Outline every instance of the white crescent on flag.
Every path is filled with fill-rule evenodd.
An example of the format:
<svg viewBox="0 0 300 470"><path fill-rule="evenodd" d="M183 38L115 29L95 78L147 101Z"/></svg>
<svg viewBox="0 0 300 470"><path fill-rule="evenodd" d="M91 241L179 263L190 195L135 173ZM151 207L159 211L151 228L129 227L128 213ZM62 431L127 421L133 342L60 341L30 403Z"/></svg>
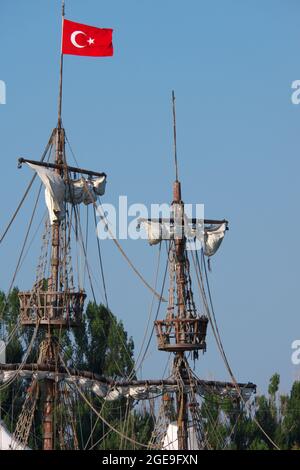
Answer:
<svg viewBox="0 0 300 470"><path fill-rule="evenodd" d="M77 43L76 38L78 34L83 34L85 37L86 35L87 34L81 31L74 31L71 35L71 37L70 38L73 45L78 48L83 48L87 46L82 46Z"/></svg>

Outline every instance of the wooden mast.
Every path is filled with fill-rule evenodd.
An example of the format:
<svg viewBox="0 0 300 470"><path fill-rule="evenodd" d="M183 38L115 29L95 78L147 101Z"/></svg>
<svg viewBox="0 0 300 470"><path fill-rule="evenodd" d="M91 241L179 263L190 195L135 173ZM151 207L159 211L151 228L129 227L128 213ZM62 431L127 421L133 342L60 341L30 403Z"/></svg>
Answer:
<svg viewBox="0 0 300 470"><path fill-rule="evenodd" d="M60 370L61 362L59 358L59 345L55 337L54 332L63 328L71 328L79 326L81 323L86 295L83 289L74 290L68 287L66 266L62 275L60 266L62 258L66 256L66 249L64 233L65 227L58 216L55 220L51 221L51 266L49 279L40 279L30 291L19 292L21 325L28 326L41 327L43 332L43 339L39 345L39 357L36 365L45 369ZM65 182L69 180L69 173L73 171L91 176L107 178L105 173L93 172L89 170L67 166L65 152L65 132L62 126L63 61L63 56L61 47L58 104L58 118L57 125L52 134L52 140L55 150L55 157L53 163L29 160L23 158L19 159L19 168L24 161L30 163L50 169L57 173ZM52 450L56 448L56 439L55 404L59 390L53 378L45 378L42 389L42 410L43 450ZM62 35L65 10L65 2L62 0Z"/></svg>
<svg viewBox="0 0 300 470"><path fill-rule="evenodd" d="M55 134L55 165L61 166L65 163L64 159L65 159L64 151L65 143L64 130L62 127L62 96L63 74L63 62L62 43L61 39L60 67L59 87L58 104L58 122ZM56 221L53 226L52 237L52 258L51 262L52 268L52 289L54 292L58 292L58 277L59 255L59 241L60 221ZM65 4L64 0L62 0L62 35L63 33L63 24L65 12ZM55 170L58 174L62 175L62 168L56 168Z"/></svg>
<svg viewBox="0 0 300 470"><path fill-rule="evenodd" d="M167 315L165 320L155 320L155 326L159 350L174 353L173 374L179 385L176 395L177 413L177 438L179 450L188 450L188 439L189 397L187 389L183 384L188 383L188 367L185 356L185 351L193 352L196 358L199 350L206 351L206 333L208 321L207 315L198 315L194 302L191 288L189 266L186 251L185 220L185 208L181 193L181 185L179 178L177 155L175 98L173 90L172 95L173 117L174 147L175 179L173 186L173 193L172 212L170 222L174 231L174 241L170 241L171 259L170 272L171 276L175 275L176 293L176 300L173 289L169 302ZM190 222L197 224L197 219L191 219ZM152 222L161 221L156 219L147 219ZM163 218L160 223L165 223Z"/></svg>
<svg viewBox="0 0 300 470"><path fill-rule="evenodd" d="M174 91L172 91L173 125L174 149L175 177L175 181L173 187L173 204L175 225L179 228L178 233L175 229L175 237L176 273L177 299L177 318L182 320L186 318L185 307L185 239L183 231L184 221L184 204L181 199L181 184L178 175L177 147L176 130L176 120L175 97ZM188 431L187 427L188 421L188 414L187 410L188 402L188 396L182 388L176 395L177 409L177 416L178 450L184 450L188 449ZM176 351L174 363L180 378L183 384L186 377L186 373L184 365L184 351ZM183 323L179 323L179 329L178 334L179 340L184 341L184 332L179 330L183 327Z"/></svg>
<svg viewBox="0 0 300 470"><path fill-rule="evenodd" d="M54 409L55 387L53 380L45 379L44 390L45 396L43 410L43 450L53 450L55 443ZM51 271L50 289L54 294L51 296L53 308L50 312L50 320L54 318L56 311L56 307L58 303L57 294L59 290L59 268L60 246L60 221L58 220L53 223L52 230ZM62 166L65 162L65 139L64 130L62 127L62 96L63 74L63 64L62 41L61 43L60 67L58 106L58 120L57 127L55 131L55 164ZM58 358L57 351L53 343L52 333L55 326L49 323L48 331L46 335L46 344L47 344L43 361L50 365L51 363L57 365ZM62 35L63 33L63 24L65 12L65 2L62 0ZM55 171L62 176L62 169L56 168Z"/></svg>

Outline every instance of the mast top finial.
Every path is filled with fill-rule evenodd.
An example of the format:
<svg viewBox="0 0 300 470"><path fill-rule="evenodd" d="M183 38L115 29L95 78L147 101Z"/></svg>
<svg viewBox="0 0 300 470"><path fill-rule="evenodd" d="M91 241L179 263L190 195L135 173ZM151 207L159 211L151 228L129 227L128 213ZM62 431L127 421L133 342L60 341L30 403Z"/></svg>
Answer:
<svg viewBox="0 0 300 470"><path fill-rule="evenodd" d="M175 169L175 173L176 181L178 181L178 169L177 154L177 150L176 131L176 118L175 99L175 94L173 89L172 91L172 97L173 115L173 127L174 145L174 151Z"/></svg>

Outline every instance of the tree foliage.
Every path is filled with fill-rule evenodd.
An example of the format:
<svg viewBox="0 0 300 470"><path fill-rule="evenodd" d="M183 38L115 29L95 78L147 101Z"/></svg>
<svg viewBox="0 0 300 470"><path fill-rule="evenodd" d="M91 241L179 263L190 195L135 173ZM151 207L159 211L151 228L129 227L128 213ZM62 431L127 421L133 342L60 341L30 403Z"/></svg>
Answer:
<svg viewBox="0 0 300 470"><path fill-rule="evenodd" d="M210 415L209 425L206 426L209 443L213 443L213 449L228 448L242 450L270 450L275 448L271 441L272 441L281 449L300 449L300 382L294 382L292 389L289 395L279 395L279 390L280 376L276 373L270 378L268 389L268 396L262 395L256 397L250 407L246 410L244 405L240 402L236 403L231 400L222 402L218 404L214 401L206 400L205 406L207 407L206 416ZM267 436L258 428L257 421L265 432ZM210 437L211 432L210 427L213 429L213 435Z"/></svg>
<svg viewBox="0 0 300 470"><path fill-rule="evenodd" d="M68 366L81 370L91 371L115 379L119 379L131 376L134 380L134 345L132 339L128 337L123 325L106 307L90 302L87 306L82 323L74 332L63 331L56 334L56 340L60 343L64 358ZM124 398L111 402L107 402L97 397L92 393L86 392L87 399L108 423L120 433L116 433L99 419L79 394L66 390L60 393L60 400L65 406L57 404L55 419L57 423L63 423L59 427L65 428L70 434L68 421L72 420L76 431L79 448L130 448L139 446L127 442L122 435L132 435L134 441L145 443L149 440L154 425L148 413L133 409L133 400ZM14 333L7 347L6 354L6 363L13 363L21 362L31 338L32 330L20 327L16 328L19 311L18 289L14 289L7 298L0 291L0 310L3 314L2 331L4 337L8 337ZM22 408L28 384L23 380L18 380L0 392L1 415L8 428L13 431ZM35 448L40 448L42 444L42 405L41 400L37 405L33 426L34 430L30 437L29 445ZM46 333L41 328L27 362L36 362L38 355L38 345ZM64 445L68 448L67 438L58 434L65 434L61 431L57 433L56 448ZM66 406L68 401L73 406Z"/></svg>
<svg viewBox="0 0 300 470"><path fill-rule="evenodd" d="M282 449L300 449L300 381L295 381L289 394L279 394L280 376L276 372L270 379L266 395L256 396L247 409L239 399L217 397L208 393L203 398L200 409L203 441L208 449L215 449L266 450L274 448L272 440ZM100 419L78 393L66 389L58 394L62 404L57 406L55 418L58 430L57 434L56 447L68 446L67 432L70 436L70 418L76 431L79 448L108 449L136 449L149 442L154 424L152 415L140 407L136 409L132 400L125 397L113 402L106 401L86 391L86 398L104 419ZM73 367L79 370L88 370L117 380L129 377L134 378L134 345L124 328L123 324L104 306L90 302L87 306L81 326L72 332L59 332L56 339L60 342L65 361L69 367ZM14 288L8 298L0 291L0 311L2 315L1 329L3 336L10 338L6 353L6 363L21 362L33 332L16 325L19 313L18 289ZM24 401L28 385L24 379L15 381L8 387L0 388L1 417L10 430L14 429ZM29 446L33 448L42 448L42 399L37 405ZM27 362L35 362L38 355L38 344L43 338L44 332L40 331ZM174 420L175 410L171 409L169 419ZM264 430L267 436L257 427L257 420ZM128 441L124 436L129 436L133 441ZM66 406L68 401L73 406ZM74 445L74 440L69 446Z"/></svg>

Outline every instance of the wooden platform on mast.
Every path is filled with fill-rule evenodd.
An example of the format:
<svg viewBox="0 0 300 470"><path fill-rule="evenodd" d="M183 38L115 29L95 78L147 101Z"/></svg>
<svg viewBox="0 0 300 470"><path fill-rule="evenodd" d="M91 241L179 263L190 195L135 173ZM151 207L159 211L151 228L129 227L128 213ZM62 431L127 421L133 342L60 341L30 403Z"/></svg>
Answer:
<svg viewBox="0 0 300 470"><path fill-rule="evenodd" d="M175 318L155 321L155 326L158 343L158 349L170 352L179 352L201 350L206 350L206 342L205 342L208 320L207 316L203 316L196 318L183 318L185 319Z"/></svg>
<svg viewBox="0 0 300 470"><path fill-rule="evenodd" d="M38 323L45 326L51 325L64 328L78 326L81 322L84 304L86 296L85 291L73 292L31 291L19 292L18 296L20 303L20 317L22 325L34 326Z"/></svg>

